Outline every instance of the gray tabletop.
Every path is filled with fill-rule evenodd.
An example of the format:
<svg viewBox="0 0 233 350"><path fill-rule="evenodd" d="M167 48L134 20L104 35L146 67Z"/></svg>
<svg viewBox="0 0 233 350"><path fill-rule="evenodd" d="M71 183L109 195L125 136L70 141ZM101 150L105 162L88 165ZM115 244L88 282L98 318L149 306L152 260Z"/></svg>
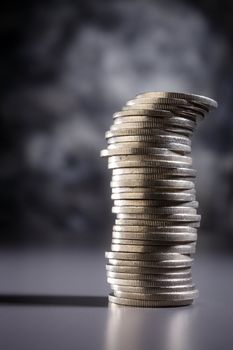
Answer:
<svg viewBox="0 0 233 350"><path fill-rule="evenodd" d="M170 349L174 350L211 349L233 349L233 257L224 255L201 255L196 258L194 269L194 279L200 291L200 297L192 306L176 308L143 309L112 306L108 306L107 297L109 289L106 283L104 251L46 250L21 250L15 251L3 249L0 253L0 274L1 278L0 291L0 346L1 350L28 349L66 349L125 350Z"/></svg>

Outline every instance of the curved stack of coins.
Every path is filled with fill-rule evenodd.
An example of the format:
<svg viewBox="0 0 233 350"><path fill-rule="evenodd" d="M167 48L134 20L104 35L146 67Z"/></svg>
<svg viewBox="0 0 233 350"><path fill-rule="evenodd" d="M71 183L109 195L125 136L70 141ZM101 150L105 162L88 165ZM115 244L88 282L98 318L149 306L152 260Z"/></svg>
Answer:
<svg viewBox="0 0 233 350"><path fill-rule="evenodd" d="M109 301L114 303L132 306L153 307L187 305L192 303L198 292L192 280L191 267L196 246L197 230L200 224L200 217L197 213L198 205L194 183L196 172L192 167L191 148L191 137L198 121L202 119L209 110L217 107L217 103L212 99L198 95L167 92L148 92L137 96L132 100L128 101L121 111L113 114L114 123L106 134L108 145L106 150L101 151L101 156L108 157L108 166L112 171L112 178L111 185L114 204L112 211L117 215L113 229L111 252L105 253L109 261L106 267L107 271L107 279L111 286L113 293L109 295Z"/></svg>

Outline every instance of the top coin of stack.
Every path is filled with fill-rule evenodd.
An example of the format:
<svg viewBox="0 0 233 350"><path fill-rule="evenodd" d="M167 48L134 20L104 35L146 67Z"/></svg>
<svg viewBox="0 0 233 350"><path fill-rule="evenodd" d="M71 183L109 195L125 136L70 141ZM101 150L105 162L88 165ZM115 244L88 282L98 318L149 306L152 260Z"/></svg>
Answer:
<svg viewBox="0 0 233 350"><path fill-rule="evenodd" d="M107 278L113 291L109 298L110 302L124 305L150 307L163 306L186 305L191 303L198 293L192 280L191 269L197 238L197 229L200 224L200 217L197 213L198 205L194 183L196 172L192 167L191 148L191 137L198 121L202 119L212 109L217 107L217 103L212 99L198 95L169 92L150 92L138 95L126 103L122 110L113 114L114 123L106 134L108 145L107 149L101 151L101 156L108 157L108 166L112 171L112 178L111 185L114 204L112 210L116 215L116 220L113 229L111 251L105 254L109 261L107 265Z"/></svg>

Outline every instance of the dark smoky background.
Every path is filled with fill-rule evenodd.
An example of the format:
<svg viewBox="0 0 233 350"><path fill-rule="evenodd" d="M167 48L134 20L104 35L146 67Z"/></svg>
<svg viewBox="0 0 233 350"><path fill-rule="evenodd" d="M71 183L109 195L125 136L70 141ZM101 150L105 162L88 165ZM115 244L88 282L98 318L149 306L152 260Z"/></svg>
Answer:
<svg viewBox="0 0 233 350"><path fill-rule="evenodd" d="M203 246L212 249L213 242L219 247L233 248L233 117L233 70L232 59L233 9L231 1L155 1L110 1L79 0L49 1L11 2L1 6L0 21L0 32L2 45L0 71L1 86L0 101L0 199L1 245L16 246L59 246L104 247L109 246L113 221L109 187L110 173L107 169L107 162L99 157L100 150L105 147L104 133L112 123L112 114L121 108L125 102L139 92L159 90L192 92L213 97L219 102L219 109L210 115L200 124L193 140L193 152L194 166L198 169L197 187L203 224L199 235L207 242Z"/></svg>

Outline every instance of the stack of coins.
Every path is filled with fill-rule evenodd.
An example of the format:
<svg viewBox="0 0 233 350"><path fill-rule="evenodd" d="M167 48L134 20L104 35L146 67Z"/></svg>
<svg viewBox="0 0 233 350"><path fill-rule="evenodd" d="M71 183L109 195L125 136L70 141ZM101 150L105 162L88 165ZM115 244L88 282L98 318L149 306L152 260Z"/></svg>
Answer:
<svg viewBox="0 0 233 350"><path fill-rule="evenodd" d="M167 92L148 92L137 96L132 100L128 101L121 111L113 114L114 123L106 134L108 145L107 149L101 151L101 156L108 157L108 166L112 171L112 178L111 185L114 204L112 211L117 215L113 229L111 251L105 253L109 261L106 267L107 271L107 279L113 291L109 296L109 301L118 304L133 306L152 307L189 305L199 293L192 280L191 267L196 246L197 230L200 224L200 217L197 213L198 204L196 196L194 181L197 172L192 168L191 147L191 138L198 121L202 119L213 108L217 108L217 103L212 99L198 95Z"/></svg>

